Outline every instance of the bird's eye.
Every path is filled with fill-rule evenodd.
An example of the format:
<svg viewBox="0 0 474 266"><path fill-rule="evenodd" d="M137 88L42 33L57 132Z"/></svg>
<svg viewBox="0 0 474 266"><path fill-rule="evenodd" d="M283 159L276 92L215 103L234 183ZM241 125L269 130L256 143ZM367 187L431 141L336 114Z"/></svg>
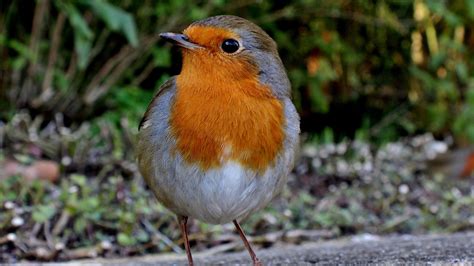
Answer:
<svg viewBox="0 0 474 266"><path fill-rule="evenodd" d="M237 40L231 39L228 39L224 40L221 46L222 50L227 53L231 53L229 54L236 52L239 48L239 43Z"/></svg>

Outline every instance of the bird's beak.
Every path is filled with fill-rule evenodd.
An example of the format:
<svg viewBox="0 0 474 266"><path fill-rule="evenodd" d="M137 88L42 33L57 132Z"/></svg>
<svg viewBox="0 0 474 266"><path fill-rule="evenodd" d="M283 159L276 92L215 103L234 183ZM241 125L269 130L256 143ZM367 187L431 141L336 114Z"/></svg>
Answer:
<svg viewBox="0 0 474 266"><path fill-rule="evenodd" d="M190 39L185 35L184 34L170 33L161 33L160 36L161 37L170 42L174 44L184 48L193 50L196 49L203 48L203 47L188 40Z"/></svg>

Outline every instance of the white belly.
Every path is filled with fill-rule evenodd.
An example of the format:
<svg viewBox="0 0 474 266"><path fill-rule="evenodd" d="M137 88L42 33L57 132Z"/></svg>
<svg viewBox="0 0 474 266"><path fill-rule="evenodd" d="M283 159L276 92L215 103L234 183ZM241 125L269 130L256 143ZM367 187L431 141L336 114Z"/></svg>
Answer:
<svg viewBox="0 0 474 266"><path fill-rule="evenodd" d="M226 162L221 168L210 170L204 173L195 166L178 166L174 175L167 175L163 178L159 178L155 193L158 198L167 198L162 201L169 209L180 215L183 215L195 218L208 223L219 224L226 223L239 218L243 218L267 205L271 200L282 188L286 181L288 171L281 169L284 167L270 168L262 175L258 175L254 172L250 170L245 170L239 163L233 162Z"/></svg>

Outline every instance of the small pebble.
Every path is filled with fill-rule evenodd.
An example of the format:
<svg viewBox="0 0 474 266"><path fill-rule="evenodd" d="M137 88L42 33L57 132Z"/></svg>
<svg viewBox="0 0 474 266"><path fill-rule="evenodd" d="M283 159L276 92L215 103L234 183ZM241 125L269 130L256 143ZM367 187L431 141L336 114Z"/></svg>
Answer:
<svg viewBox="0 0 474 266"><path fill-rule="evenodd" d="M403 184L399 186L399 192L402 194L407 194L409 192L409 188L408 185L404 184Z"/></svg>
<svg viewBox="0 0 474 266"><path fill-rule="evenodd" d="M19 216L15 216L11 221L12 226L19 227L23 225L24 224L24 220L23 218Z"/></svg>

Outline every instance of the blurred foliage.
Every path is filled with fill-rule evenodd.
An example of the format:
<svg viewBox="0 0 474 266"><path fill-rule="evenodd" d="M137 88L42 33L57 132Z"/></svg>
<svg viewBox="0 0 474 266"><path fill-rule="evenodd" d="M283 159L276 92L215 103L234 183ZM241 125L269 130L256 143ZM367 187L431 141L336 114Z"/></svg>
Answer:
<svg viewBox="0 0 474 266"><path fill-rule="evenodd" d="M131 124L137 123L153 92L171 75L179 72L180 54L159 40L157 33L167 31L179 31L192 21L216 14L235 14L252 20L264 28L277 42L292 83L295 102L302 116L303 130L318 133L328 126L334 130L336 139L364 134L370 138L385 141L416 132L433 131L438 137L453 134L462 142L474 139L474 115L471 111L473 89L474 5L471 0L440 1L436 0L402 1L398 0L356 1L341 0L326 2L311 0L264 2L244 1L143 1L139 3L133 1L51 0L25 1L11 0L1 2L0 17L1 90L0 105L3 119L8 119L16 108L27 108L34 114L43 114L50 117L59 112L64 114L67 121L78 122L99 116L106 112L116 113L109 116L117 118L130 111Z"/></svg>
<svg viewBox="0 0 474 266"><path fill-rule="evenodd" d="M25 113L15 114L10 123L0 128L0 142L7 144L4 151L14 159L27 165L42 157L48 157L61 164L62 174L54 183L39 179L29 180L19 174L2 178L4 162L0 161L0 262L15 262L25 259L51 261L96 257L126 256L162 252L181 252L181 235L175 215L159 204L144 184L136 166L133 151L127 148L132 136L126 117L122 119L118 130L105 116L92 123L85 122L78 131L64 125L60 116L43 128L40 117L33 119ZM474 194L471 180L429 174L426 163L439 146L448 144L436 140L429 134L402 140L378 147L363 140L345 141L335 144L331 131L326 130L321 144L307 143L302 147L302 155L282 195L264 210L248 217L242 225L255 245L266 247L288 243L296 244L358 233L371 233L375 234L398 233L450 232L474 229ZM231 224L215 226L190 219L190 238L194 250L207 250L211 247L220 246L229 251L241 248L241 241Z"/></svg>

